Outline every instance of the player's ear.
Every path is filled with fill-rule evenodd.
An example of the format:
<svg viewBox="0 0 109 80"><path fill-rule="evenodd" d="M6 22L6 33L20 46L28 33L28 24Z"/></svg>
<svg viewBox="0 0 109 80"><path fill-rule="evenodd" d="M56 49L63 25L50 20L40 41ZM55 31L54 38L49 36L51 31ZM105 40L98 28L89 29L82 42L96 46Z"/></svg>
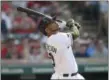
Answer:
<svg viewBox="0 0 109 80"><path fill-rule="evenodd" d="M45 32L47 33L48 32L48 28L45 28Z"/></svg>

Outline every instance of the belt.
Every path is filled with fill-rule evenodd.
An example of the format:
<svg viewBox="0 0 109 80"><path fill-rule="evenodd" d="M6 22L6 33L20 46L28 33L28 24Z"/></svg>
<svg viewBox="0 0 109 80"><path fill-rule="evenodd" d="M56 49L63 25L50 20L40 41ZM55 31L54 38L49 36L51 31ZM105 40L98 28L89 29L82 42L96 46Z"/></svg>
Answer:
<svg viewBox="0 0 109 80"><path fill-rule="evenodd" d="M63 74L63 77L74 76L79 72L77 72L75 73L67 74Z"/></svg>

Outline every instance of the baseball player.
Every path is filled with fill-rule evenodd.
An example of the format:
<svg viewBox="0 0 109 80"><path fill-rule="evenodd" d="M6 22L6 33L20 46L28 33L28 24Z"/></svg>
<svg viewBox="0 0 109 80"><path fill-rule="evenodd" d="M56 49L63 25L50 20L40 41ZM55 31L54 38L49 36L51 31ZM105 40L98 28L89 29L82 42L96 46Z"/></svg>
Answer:
<svg viewBox="0 0 109 80"><path fill-rule="evenodd" d="M73 52L71 45L72 45L74 39L75 40L79 35L79 27L78 25L80 24L76 23L73 19L70 19L67 21L65 26L68 27L71 32L66 33L64 32L60 32L60 25L54 20L47 20L43 19L40 23L40 24L39 28L42 33L46 36L48 36L48 38L46 44L46 48L49 55L52 59L53 60L54 70L55 71L51 77L51 80L58 79L68 79L73 80L77 79L84 80L84 77L79 74L78 72L78 68Z"/></svg>

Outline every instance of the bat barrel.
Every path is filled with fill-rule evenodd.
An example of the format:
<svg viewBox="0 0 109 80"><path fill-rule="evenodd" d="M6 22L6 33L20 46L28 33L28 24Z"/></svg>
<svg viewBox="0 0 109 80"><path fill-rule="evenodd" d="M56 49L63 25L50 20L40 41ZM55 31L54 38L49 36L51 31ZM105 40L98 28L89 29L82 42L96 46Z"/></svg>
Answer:
<svg viewBox="0 0 109 80"><path fill-rule="evenodd" d="M19 7L17 7L17 10L23 12L27 13L28 14L37 15L35 14L39 15L32 10L27 8Z"/></svg>
<svg viewBox="0 0 109 80"><path fill-rule="evenodd" d="M31 9L21 7L17 7L17 10L23 12L27 13L29 15L33 15L37 16L46 17L47 19L51 19L53 18L49 16L44 14L37 11L35 11Z"/></svg>

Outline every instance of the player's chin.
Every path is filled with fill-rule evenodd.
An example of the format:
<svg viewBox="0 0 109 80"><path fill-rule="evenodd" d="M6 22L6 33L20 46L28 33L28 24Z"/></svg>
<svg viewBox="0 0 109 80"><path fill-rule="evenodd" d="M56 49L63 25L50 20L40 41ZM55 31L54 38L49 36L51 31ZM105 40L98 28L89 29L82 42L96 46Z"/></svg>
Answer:
<svg viewBox="0 0 109 80"><path fill-rule="evenodd" d="M52 32L52 34L55 34L59 31L54 31L56 32Z"/></svg>

